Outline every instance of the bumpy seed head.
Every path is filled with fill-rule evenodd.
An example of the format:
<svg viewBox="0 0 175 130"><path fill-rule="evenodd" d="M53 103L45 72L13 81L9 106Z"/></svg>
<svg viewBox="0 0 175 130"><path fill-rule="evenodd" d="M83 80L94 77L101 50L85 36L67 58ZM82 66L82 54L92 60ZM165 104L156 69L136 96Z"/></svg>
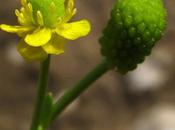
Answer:
<svg viewBox="0 0 175 130"><path fill-rule="evenodd" d="M33 10L34 17L36 20L38 16L37 15L39 10L43 16L42 15L44 22L44 23L46 26L50 26L51 27L55 25L58 20L58 18L63 16L65 11L64 2L66 0L28 0L32 5L34 12Z"/></svg>
<svg viewBox="0 0 175 130"><path fill-rule="evenodd" d="M149 55L156 41L158 41L161 37L162 36L166 26L166 11L163 4L162 0L118 0L113 9L111 13L111 18L108 23L107 27L103 30L103 35L100 39L101 46L101 52L111 64L116 66L119 72L123 73L127 73L127 72L136 68L138 63L144 62L145 56Z"/></svg>

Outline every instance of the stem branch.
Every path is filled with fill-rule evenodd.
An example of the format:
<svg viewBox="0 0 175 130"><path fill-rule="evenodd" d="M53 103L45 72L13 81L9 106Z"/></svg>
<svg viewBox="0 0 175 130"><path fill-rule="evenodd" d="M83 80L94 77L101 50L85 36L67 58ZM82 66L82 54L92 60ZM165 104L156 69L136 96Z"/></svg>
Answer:
<svg viewBox="0 0 175 130"><path fill-rule="evenodd" d="M56 102L53 108L51 118L51 122L58 116L59 116L62 111L65 110L66 107L71 103L83 92L95 81L102 75L109 70L109 66L106 60L103 61L95 68L90 72L81 80L73 87L69 89L69 90L65 92L63 96Z"/></svg>

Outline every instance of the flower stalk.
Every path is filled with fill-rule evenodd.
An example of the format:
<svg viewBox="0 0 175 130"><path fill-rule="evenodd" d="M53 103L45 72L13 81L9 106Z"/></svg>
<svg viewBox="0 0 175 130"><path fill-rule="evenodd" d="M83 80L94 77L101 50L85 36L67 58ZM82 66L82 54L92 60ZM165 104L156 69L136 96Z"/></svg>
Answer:
<svg viewBox="0 0 175 130"><path fill-rule="evenodd" d="M47 124L41 124L42 117L43 111L41 110L45 110L48 108L44 109L43 109L45 102L45 101L47 94L48 79L50 60L50 56L48 56L48 57L45 61L41 62L39 78L38 83L37 98L34 113L30 130L37 130L41 128L43 130L44 130L53 122L55 118L59 116L66 108L68 106L81 94L94 82L101 76L110 69L109 63L105 60L104 60L91 71L74 86L66 91L60 99L53 104L52 108L50 108L51 110L49 118L45 123ZM47 112L46 110L44 113Z"/></svg>
<svg viewBox="0 0 175 130"><path fill-rule="evenodd" d="M105 60L104 60L91 71L83 78L74 86L65 92L61 98L57 101L53 107L52 113L51 116L51 122L58 116L62 113L64 109L65 110L68 105L69 105L81 94L94 82L101 76L106 72L109 70L109 63Z"/></svg>
<svg viewBox="0 0 175 130"><path fill-rule="evenodd" d="M37 92L37 96L35 108L33 117L32 121L31 128L30 130L37 130L40 122L40 120L42 108L46 94L47 94L48 78L49 70L50 60L50 56L48 56L48 58L42 62L41 61L40 70L38 84Z"/></svg>

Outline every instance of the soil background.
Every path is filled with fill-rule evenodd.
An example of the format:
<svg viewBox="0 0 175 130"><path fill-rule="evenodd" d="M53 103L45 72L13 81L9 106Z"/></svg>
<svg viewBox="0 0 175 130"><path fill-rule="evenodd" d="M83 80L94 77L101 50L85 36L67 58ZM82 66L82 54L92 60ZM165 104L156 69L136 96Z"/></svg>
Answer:
<svg viewBox="0 0 175 130"><path fill-rule="evenodd" d="M152 53L143 64L138 66L136 70L126 75L121 75L114 71L110 71L104 75L97 81L71 105L65 110L59 118L54 122L50 128L52 130L136 130L175 130L175 7L174 9L175 1L173 0L165 0L165 4L168 11L168 26L165 35L155 46ZM0 31L0 130L29 130L36 93L36 84L38 75L39 63L26 63L21 57L16 50L16 46L19 40L18 36ZM65 90L69 88L100 62L102 58L100 54L100 46L97 39L102 35L101 32L107 23L114 0L75 0L78 12L74 20L78 20L84 18L88 19L92 25L92 30L89 36L77 40L69 42L66 46L65 54L52 57L49 84L49 90L53 92L54 95L57 99ZM19 0L0 0L0 23L17 24L14 12L15 9L20 7Z"/></svg>

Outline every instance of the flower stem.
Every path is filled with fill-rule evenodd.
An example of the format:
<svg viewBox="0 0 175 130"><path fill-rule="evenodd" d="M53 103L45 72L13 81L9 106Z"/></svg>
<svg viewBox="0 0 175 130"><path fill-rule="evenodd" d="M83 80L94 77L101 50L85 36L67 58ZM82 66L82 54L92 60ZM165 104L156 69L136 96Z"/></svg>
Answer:
<svg viewBox="0 0 175 130"><path fill-rule="evenodd" d="M32 122L31 127L31 129L29 130L37 130L39 125L41 113L43 103L46 95L48 83L48 76L49 70L50 60L50 56L48 56L48 57L45 61L41 62L40 66L40 70L38 83L37 90L37 96L35 108Z"/></svg>
<svg viewBox="0 0 175 130"><path fill-rule="evenodd" d="M73 87L71 88L63 94L63 95L55 104L52 111L51 118L51 122L58 116L59 116L62 111L65 110L66 107L71 103L83 92L96 80L106 72L109 70L109 66L107 61L105 60L103 61L96 67L91 71L81 80Z"/></svg>

